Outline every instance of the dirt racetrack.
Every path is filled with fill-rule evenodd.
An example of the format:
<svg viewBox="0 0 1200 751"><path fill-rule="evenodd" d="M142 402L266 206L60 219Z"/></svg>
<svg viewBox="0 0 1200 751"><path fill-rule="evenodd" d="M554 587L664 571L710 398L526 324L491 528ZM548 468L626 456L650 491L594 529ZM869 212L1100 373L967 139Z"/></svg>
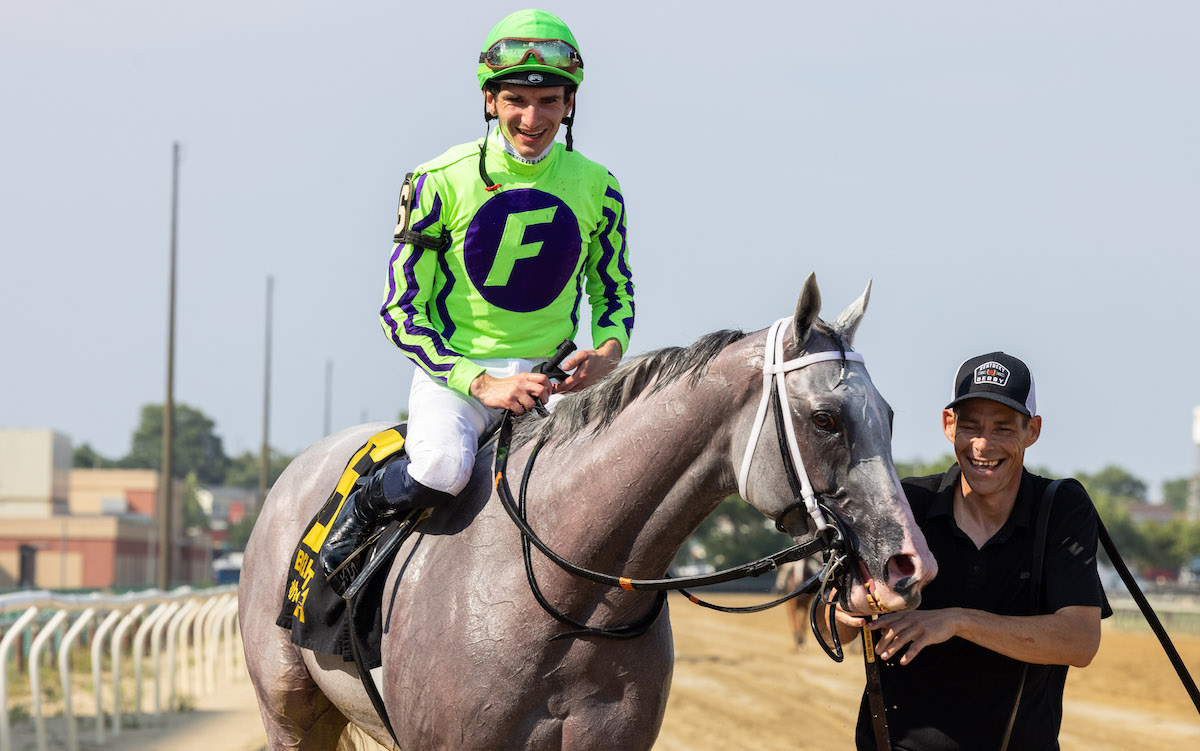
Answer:
<svg viewBox="0 0 1200 751"><path fill-rule="evenodd" d="M673 596L670 601L675 638L676 664L668 710L655 751L776 751L853 749L853 726L864 679L860 646L854 644L844 664L833 663L811 640L798 650L793 648L782 610L739 616L708 611ZM1063 751L1105 749L1161 751L1200 747L1200 719L1153 635L1149 631L1123 632L1106 623L1099 655L1088 669L1072 669L1067 685L1061 743ZM150 726L125 731L119 743L100 747L136 750L209 751L215 748L248 751L264 748L262 730L248 681L242 680L217 695L197 698L197 711L167 716ZM1192 674L1200 674L1200 637L1171 634ZM711 598L728 604L747 604L754 596L726 595ZM83 747L93 749L85 730ZM25 727L24 745L31 740Z"/></svg>
<svg viewBox="0 0 1200 751"><path fill-rule="evenodd" d="M792 648L784 614L779 609L751 615L732 615L703 610L677 598L671 600L677 662L666 717L655 751L794 751L798 749L852 749L856 714L865 680L860 641L849 647L845 663L833 663L811 639L797 651ZM1155 751L1200 748L1200 718L1153 634L1148 631L1131 633L1114 630L1106 621L1099 653L1089 668L1070 670L1064 701L1064 724L1059 738L1064 751L1101 749ZM1200 674L1200 637L1171 636L1193 676ZM746 604L755 597L728 595L720 600Z"/></svg>

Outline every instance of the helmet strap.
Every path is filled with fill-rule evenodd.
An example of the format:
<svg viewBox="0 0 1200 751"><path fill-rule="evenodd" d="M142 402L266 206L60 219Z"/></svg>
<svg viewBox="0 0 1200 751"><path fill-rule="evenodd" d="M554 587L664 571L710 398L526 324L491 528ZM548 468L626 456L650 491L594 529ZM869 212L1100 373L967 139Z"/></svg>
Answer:
<svg viewBox="0 0 1200 751"><path fill-rule="evenodd" d="M479 171L481 177L485 185L485 190L491 192L502 186L493 182L487 172L486 167L486 152L490 131L490 126L489 121L492 117L487 115L485 110L485 136L480 144Z"/></svg>
<svg viewBox="0 0 1200 751"><path fill-rule="evenodd" d="M566 144L566 151L573 151L573 137L572 128L574 119L577 112L577 90L572 97L572 107L571 114L563 117L562 121L566 126L565 140Z"/></svg>

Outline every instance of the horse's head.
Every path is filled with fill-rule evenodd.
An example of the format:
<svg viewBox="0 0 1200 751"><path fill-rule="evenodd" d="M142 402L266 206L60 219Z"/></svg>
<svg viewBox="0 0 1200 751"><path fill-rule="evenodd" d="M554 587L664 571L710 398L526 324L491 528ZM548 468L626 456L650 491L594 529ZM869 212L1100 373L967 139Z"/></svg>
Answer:
<svg viewBox="0 0 1200 751"><path fill-rule="evenodd" d="M830 325L817 318L822 303L814 275L810 275L804 284L793 320L780 321L768 331L764 357L763 388L767 390L752 417L744 455L739 456L739 487L744 498L796 539L835 520L846 531L847 543L854 553L839 597L842 607L854 613L889 612L917 607L921 588L936 575L937 565L913 516L896 474L891 453L891 408L872 383L861 357L849 347L867 304L871 286Z"/></svg>

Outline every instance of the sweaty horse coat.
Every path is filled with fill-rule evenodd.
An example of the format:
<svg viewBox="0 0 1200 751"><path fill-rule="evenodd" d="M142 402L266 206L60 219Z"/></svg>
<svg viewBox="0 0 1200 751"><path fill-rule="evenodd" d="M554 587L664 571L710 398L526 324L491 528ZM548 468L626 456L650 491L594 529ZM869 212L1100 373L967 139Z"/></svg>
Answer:
<svg viewBox="0 0 1200 751"><path fill-rule="evenodd" d="M483 451L465 493L435 513L401 549L385 584L380 688L400 743L408 751L432 749L650 749L659 731L669 689L673 656L668 612L636 640L549 639L566 628L541 610L526 581L518 532L493 494L490 450ZM661 577L685 539L724 497L734 493L762 394L765 333L717 332L687 348L664 350L632 359L600 384L564 399L548 420L525 423L508 463L514 475L524 466L532 441L546 439L528 489L528 520L548 544L581 566L636 578ZM786 415L792 420L813 490L846 525L861 561L842 596L861 612L870 600L886 611L912 607L936 569L899 487L890 455L890 411L860 363L833 360L787 374ZM349 664L297 648L274 622L296 536L330 492L350 452L385 425L368 425L327 437L300 455L272 490L247 548L239 599L246 656L272 748L330 748L347 720L390 743ZM576 579L535 552L532 565L545 595L556 608L593 625L619 625L638 620L653 603L654 593L616 590ZM831 326L818 321L820 294L810 276L783 344L786 357L848 346L865 308L866 293ZM772 520L794 504L772 424L768 420L750 458L745 499ZM782 523L797 538L809 531L805 513L789 513Z"/></svg>

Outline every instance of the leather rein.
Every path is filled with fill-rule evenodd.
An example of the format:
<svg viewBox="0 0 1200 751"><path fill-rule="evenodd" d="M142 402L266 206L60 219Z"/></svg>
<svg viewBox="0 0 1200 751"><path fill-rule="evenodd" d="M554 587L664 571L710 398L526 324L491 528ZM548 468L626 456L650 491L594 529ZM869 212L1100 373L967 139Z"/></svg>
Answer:
<svg viewBox="0 0 1200 751"><path fill-rule="evenodd" d="M794 500L776 516L776 527L783 533L782 520L794 510L805 508L817 528L812 537L789 548L745 564L709 574L655 579L637 579L593 571L568 561L542 540L529 524L526 514L528 485L538 454L545 444L544 437L533 446L521 476L518 496L514 498L508 479L508 463L513 427L513 413L505 410L500 419L495 454L495 488L506 511L521 533L524 563L531 590L544 611L575 630L554 635L551 640L585 636L628 640L643 635L654 625L662 611L668 590L677 590L695 604L722 612L747 613L762 611L802 595L816 593L810 612L810 626L825 652L837 662L844 658L831 607L828 611L833 649L825 641L815 623L819 604L831 602L831 588L841 586L850 555L846 535L834 513L817 499L805 470L792 421L785 417L786 391L784 380L786 373L820 362L841 360L844 375L846 361L864 362L860 354L844 350L819 352L788 361L783 358L784 325L792 319L785 318L775 322L768 332L764 356L764 391L739 473L739 490L746 499L746 481L768 408L773 412L780 451ZM543 595L532 569L531 547L536 547L562 570L584 580L629 591L658 591L658 595L646 614L632 623L610 627L589 626L557 610ZM784 596L763 604L746 607L725 607L706 602L687 591L685 587L706 586L776 571L780 565L819 554L824 558L821 571ZM557 370L569 350L562 347L541 369L547 373Z"/></svg>

